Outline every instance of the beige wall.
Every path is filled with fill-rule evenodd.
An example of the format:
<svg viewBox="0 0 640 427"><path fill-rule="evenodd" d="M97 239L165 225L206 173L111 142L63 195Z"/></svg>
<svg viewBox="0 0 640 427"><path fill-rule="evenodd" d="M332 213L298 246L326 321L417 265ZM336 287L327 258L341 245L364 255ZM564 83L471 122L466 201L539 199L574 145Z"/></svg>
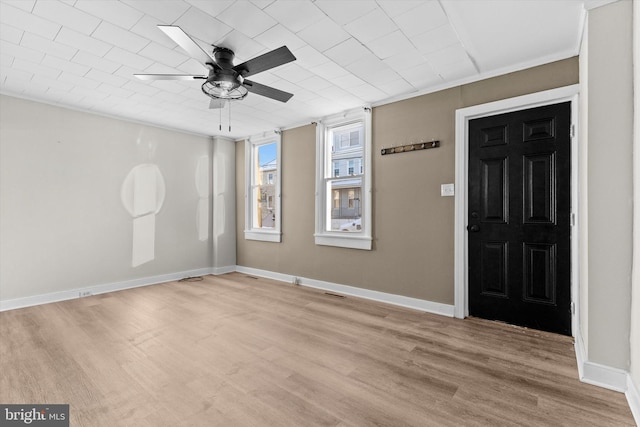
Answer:
<svg viewBox="0 0 640 427"><path fill-rule="evenodd" d="M578 83L578 59L574 58L373 108L373 251L366 251L314 245L315 143L315 127L311 125L284 131L282 142L282 243L268 243L245 240L243 235L244 215L244 143L236 144L237 216L237 259L238 265L358 287L453 305L454 289L454 197L440 197L440 185L454 182L454 145L455 109ZM441 147L419 152L380 156L380 148L422 140L441 140Z"/></svg>
<svg viewBox="0 0 640 427"><path fill-rule="evenodd" d="M211 140L207 137L186 134L6 96L0 95L0 297L3 301L210 267L212 258L211 239L199 241L196 226L196 214L199 197L195 185L195 171L199 156L211 156ZM166 196L163 207L156 216L155 247L155 260L132 268L132 218L121 203L121 186L129 171L140 163L155 163L162 172L166 185Z"/></svg>
<svg viewBox="0 0 640 427"><path fill-rule="evenodd" d="M589 11L588 29L589 33L587 70L588 100L588 140L582 139L582 145L586 142L588 153L588 171L587 192L588 226L581 231L588 234L588 305L582 313L588 323L587 355L589 361L625 370L629 369L630 341L632 237L633 165L633 89L632 66L632 1L620 1Z"/></svg>
<svg viewBox="0 0 640 427"><path fill-rule="evenodd" d="M634 172L634 222L633 255L632 297L630 357L630 365L631 375L637 390L640 391L640 1L634 0L633 5L633 41L634 51L633 55L634 67L634 160L633 168Z"/></svg>

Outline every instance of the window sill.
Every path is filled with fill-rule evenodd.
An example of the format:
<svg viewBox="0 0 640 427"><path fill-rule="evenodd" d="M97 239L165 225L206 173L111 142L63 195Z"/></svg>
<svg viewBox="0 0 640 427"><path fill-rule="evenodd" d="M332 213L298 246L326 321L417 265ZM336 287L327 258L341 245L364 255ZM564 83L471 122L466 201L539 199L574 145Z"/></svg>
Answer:
<svg viewBox="0 0 640 427"><path fill-rule="evenodd" d="M315 245L331 246L364 250L371 250L372 243L372 239L370 236L354 235L323 234L322 234L315 234Z"/></svg>
<svg viewBox="0 0 640 427"><path fill-rule="evenodd" d="M277 242L277 243L281 242L281 232L277 231L269 231L247 230L244 231L246 241L247 240L253 240L271 242Z"/></svg>

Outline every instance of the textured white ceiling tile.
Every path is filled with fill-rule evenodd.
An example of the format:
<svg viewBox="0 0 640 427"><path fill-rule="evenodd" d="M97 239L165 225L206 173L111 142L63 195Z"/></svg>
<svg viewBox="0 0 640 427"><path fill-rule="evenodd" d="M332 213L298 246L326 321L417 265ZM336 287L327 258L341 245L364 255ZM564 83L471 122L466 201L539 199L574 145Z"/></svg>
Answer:
<svg viewBox="0 0 640 427"><path fill-rule="evenodd" d="M278 1L273 3L263 10L290 30L296 33L312 25L323 18L324 14L310 0L299 0L295 1Z"/></svg>
<svg viewBox="0 0 640 427"><path fill-rule="evenodd" d="M0 4L0 14L3 10L3 7L6 5L12 6L23 10L27 12L32 12L33 8L35 4L36 0L3 0Z"/></svg>
<svg viewBox="0 0 640 427"><path fill-rule="evenodd" d="M70 84L90 89L94 89L98 87L100 83L94 80L79 76L77 76L65 71L61 73L58 77L56 81L69 83Z"/></svg>
<svg viewBox="0 0 640 427"><path fill-rule="evenodd" d="M400 54L404 54L409 55L415 48L411 41L408 39L402 31L398 30L397 31L375 39L367 43L366 45L379 59L385 59Z"/></svg>
<svg viewBox="0 0 640 427"><path fill-rule="evenodd" d="M294 63L289 63L276 68L275 68L273 72L277 72L280 77L294 83L298 83L303 80L307 79L314 76L312 72L307 70L299 65Z"/></svg>
<svg viewBox="0 0 640 427"><path fill-rule="evenodd" d="M51 79L56 79L60 75L62 71L60 70L22 59L16 58L13 63L12 67L20 71L34 74L38 76L45 76Z"/></svg>
<svg viewBox="0 0 640 427"><path fill-rule="evenodd" d="M26 71L10 67L6 67L2 66L0 69L0 81L4 81L6 78L17 80L30 81L33 76L33 71Z"/></svg>
<svg viewBox="0 0 640 427"><path fill-rule="evenodd" d="M11 67L15 59L13 56L5 54L1 52L0 53L0 66L7 67Z"/></svg>
<svg viewBox="0 0 640 427"><path fill-rule="evenodd" d="M342 27L330 19L326 17L297 33L298 36L320 52L324 51L348 39L350 36Z"/></svg>
<svg viewBox="0 0 640 427"><path fill-rule="evenodd" d="M399 71L398 72L407 82L418 89L422 89L427 87L430 85L434 85L441 84L443 81L430 64L426 63L423 63L419 65Z"/></svg>
<svg viewBox="0 0 640 427"><path fill-rule="evenodd" d="M75 62L63 60L57 57L49 55L46 55L41 63L44 65L63 71L67 71L80 76L84 76L90 69L88 66L75 63Z"/></svg>
<svg viewBox="0 0 640 427"><path fill-rule="evenodd" d="M364 101L371 102L387 97L387 94L372 85L368 84L365 84L360 86L351 87L348 91L354 95L360 98Z"/></svg>
<svg viewBox="0 0 640 427"><path fill-rule="evenodd" d="M66 60L70 60L75 55L78 50L77 49L39 36L29 32L25 32L22 38L20 45L36 50L44 52L48 55L55 56Z"/></svg>
<svg viewBox="0 0 640 427"><path fill-rule="evenodd" d="M209 71L203 64L196 60L191 58L176 68L181 73L196 75L201 76L207 76Z"/></svg>
<svg viewBox="0 0 640 427"><path fill-rule="evenodd" d="M119 87L123 86L128 80L124 78L110 73L106 73L95 69L91 69L85 76L86 78L94 80L99 83L103 82L114 86Z"/></svg>
<svg viewBox="0 0 640 427"><path fill-rule="evenodd" d="M55 41L65 45L69 46L100 56L102 56L106 54L112 46L109 44L67 28L63 27L56 36Z"/></svg>
<svg viewBox="0 0 640 427"><path fill-rule="evenodd" d="M110 85L106 83L101 83L96 89L96 90L110 95L114 97L111 101L114 102L118 101L118 103L122 103L125 99L134 94L134 92L130 90Z"/></svg>
<svg viewBox="0 0 640 427"><path fill-rule="evenodd" d="M97 18L76 8L60 2L59 1L38 1L33 10L33 14L43 18L63 25L86 35L90 35L94 31L101 21Z"/></svg>
<svg viewBox="0 0 640 427"><path fill-rule="evenodd" d="M327 80L331 81L335 78L349 74L347 70L334 62L326 62L313 67L312 71L317 75Z"/></svg>
<svg viewBox="0 0 640 427"><path fill-rule="evenodd" d="M410 38L416 35L441 26L448 23L447 18L438 1L425 1L419 6L399 15L395 16L393 19L404 33Z"/></svg>
<svg viewBox="0 0 640 427"><path fill-rule="evenodd" d="M185 0L190 4L201 11L200 12L204 12L209 15L215 17L221 13L233 4L235 0L217 0L213 1L209 0Z"/></svg>
<svg viewBox="0 0 640 427"><path fill-rule="evenodd" d="M388 66L373 54L370 53L345 66L348 71L357 75L362 76L369 77L369 74L377 68L388 68Z"/></svg>
<svg viewBox="0 0 640 427"><path fill-rule="evenodd" d="M282 25L278 24L254 38L259 43L271 49L275 49L285 45L292 51L305 46L305 42L301 39L298 36Z"/></svg>
<svg viewBox="0 0 640 427"><path fill-rule="evenodd" d="M264 71L266 72L262 72L250 77L250 80L256 81L256 82L267 85L271 85L280 80L281 80L279 76L274 75L273 73L269 71Z"/></svg>
<svg viewBox="0 0 640 427"><path fill-rule="evenodd" d="M204 13L196 8L190 7L174 24L179 26L188 34L193 38L197 38L209 44L219 40L232 30L232 28L206 13ZM209 3L218 3L216 2L206 2Z"/></svg>
<svg viewBox="0 0 640 427"><path fill-rule="evenodd" d="M347 74L342 76L332 79L332 83L338 87L345 89L347 89L351 87L360 86L367 83L359 77L353 74Z"/></svg>
<svg viewBox="0 0 640 427"><path fill-rule="evenodd" d="M154 42L151 42L144 48L138 52L138 54L148 59L173 67L175 67L185 62L190 57L185 54L178 53L177 51L167 48Z"/></svg>
<svg viewBox="0 0 640 427"><path fill-rule="evenodd" d="M377 8L376 9L346 25L345 28L350 34L362 42L366 43L377 38L388 34L398 29L394 23L381 9Z"/></svg>
<svg viewBox="0 0 640 427"><path fill-rule="evenodd" d="M467 57L461 61L447 64L441 64L432 66L436 71L444 80L449 81L453 81L464 78L476 75L477 71L472 63Z"/></svg>
<svg viewBox="0 0 640 427"><path fill-rule="evenodd" d="M176 94L180 94L184 92L187 88L182 82L166 80L162 81L156 81L151 84L161 90L162 90ZM187 82L191 85L192 82Z"/></svg>
<svg viewBox="0 0 640 427"><path fill-rule="evenodd" d="M85 51L80 50L72 59L72 62L79 64L88 66L92 68L96 68L106 72L112 73L116 71L121 65L121 64L102 58Z"/></svg>
<svg viewBox="0 0 640 427"><path fill-rule="evenodd" d="M319 92L332 86L334 83L327 80L318 76L314 75L315 76L310 77L299 82L299 85L310 91Z"/></svg>
<svg viewBox="0 0 640 427"><path fill-rule="evenodd" d="M400 79L386 81L385 84L380 87L382 90L390 96L395 96L397 95L410 93L416 91L416 88L409 83L403 78L398 78Z"/></svg>
<svg viewBox="0 0 640 427"><path fill-rule="evenodd" d="M156 0L152 1L148 0L122 0L123 2L136 9L152 17L159 24L171 24L181 16L189 8L189 4L180 1L170 0Z"/></svg>
<svg viewBox="0 0 640 427"><path fill-rule="evenodd" d="M137 70L136 72L141 72L154 63L154 61L141 56L119 48L114 46L103 58L118 64L125 65Z"/></svg>
<svg viewBox="0 0 640 427"><path fill-rule="evenodd" d="M43 59L44 55L41 51L37 51L26 47L17 45L1 40L0 41L0 50L3 54L10 55L14 57L32 61L33 62L39 62Z"/></svg>
<svg viewBox="0 0 640 427"><path fill-rule="evenodd" d="M162 64L155 62L143 70L145 74L181 74L177 68L167 66L167 65ZM144 84L151 84L146 82L144 80Z"/></svg>
<svg viewBox="0 0 640 427"><path fill-rule="evenodd" d="M459 62L462 62L469 59L468 55L462 45L458 43L447 47L436 52L426 55L426 58L430 64L431 64L435 67L442 65L446 65Z"/></svg>
<svg viewBox="0 0 640 427"><path fill-rule="evenodd" d="M0 23L14 26L23 30L24 31L28 31L49 39L53 39L60 29L61 25L52 22L31 14L23 10L6 3L0 3Z"/></svg>
<svg viewBox="0 0 640 427"><path fill-rule="evenodd" d="M235 61L236 65L254 57L261 53L266 52L267 48L263 45L252 39L240 32L233 30L221 39L216 41L214 45L228 48L234 51L236 56ZM213 47L210 47L212 52Z"/></svg>
<svg viewBox="0 0 640 427"><path fill-rule="evenodd" d="M378 0L377 3L390 17L394 17L405 13L420 6L424 3L424 0Z"/></svg>
<svg viewBox="0 0 640 427"><path fill-rule="evenodd" d="M261 9L264 9L275 1L276 0L251 0L252 3Z"/></svg>
<svg viewBox="0 0 640 427"><path fill-rule="evenodd" d="M529 63L533 58L548 59L561 55L568 57L578 54L581 37L580 29L583 23L584 3L579 1L565 1L543 2L532 0L520 0L516 2L507 2L488 0L481 2L463 2L442 0L442 4L446 11L464 46L477 63L482 71Z"/></svg>
<svg viewBox="0 0 640 427"><path fill-rule="evenodd" d="M417 49L414 48L406 52L396 54L382 61L396 71L399 71L414 67L425 63L426 59L424 57Z"/></svg>
<svg viewBox="0 0 640 427"><path fill-rule="evenodd" d="M249 37L254 37L262 33L277 24L275 20L250 2L242 1L231 5L218 15L217 18L231 27L235 30L240 32Z"/></svg>
<svg viewBox="0 0 640 427"><path fill-rule="evenodd" d="M150 43L149 39L144 38L122 28L105 21L102 21L98 28L93 32L92 37L114 45L131 52L137 52Z"/></svg>
<svg viewBox="0 0 640 427"><path fill-rule="evenodd" d="M347 24L355 20L377 8L376 2L371 1L353 0L343 0L339 1L331 0L317 0L314 4L319 8L338 24L343 25Z"/></svg>
<svg viewBox="0 0 640 427"><path fill-rule="evenodd" d="M334 47L324 52L324 54L335 62L343 66L346 66L367 56L372 56L372 53L357 40L353 38L349 38L349 39Z"/></svg>
<svg viewBox="0 0 640 427"><path fill-rule="evenodd" d="M2 82L2 89L10 93L22 94L26 90L30 88L30 80L26 80L19 77L17 78L13 76L6 76L2 77L1 70L0 71L0 82Z"/></svg>
<svg viewBox="0 0 640 427"><path fill-rule="evenodd" d="M145 16L132 27L130 31L147 39L172 49L178 45L162 31L158 27L157 25L162 24L157 19L147 16Z"/></svg>
<svg viewBox="0 0 640 427"><path fill-rule="evenodd" d="M324 64L328 64L330 62L328 58L324 55L312 47L308 45L304 46L304 47L294 50L293 53L296 58L296 62L297 64L310 70L317 74L316 68Z"/></svg>
<svg viewBox="0 0 640 427"><path fill-rule="evenodd" d="M460 44L460 41L457 35L453 29L449 24L445 24L445 25L418 35L412 37L411 40L416 47L424 54L429 54L456 44Z"/></svg>
<svg viewBox="0 0 640 427"><path fill-rule="evenodd" d="M143 13L123 3L110 0L79 0L75 3L75 7L97 17L124 28L129 29L133 27L142 17Z"/></svg>
<svg viewBox="0 0 640 427"><path fill-rule="evenodd" d="M12 26L7 24L2 24L4 25L0 25L0 39L14 44L19 44L23 35L24 31Z"/></svg>

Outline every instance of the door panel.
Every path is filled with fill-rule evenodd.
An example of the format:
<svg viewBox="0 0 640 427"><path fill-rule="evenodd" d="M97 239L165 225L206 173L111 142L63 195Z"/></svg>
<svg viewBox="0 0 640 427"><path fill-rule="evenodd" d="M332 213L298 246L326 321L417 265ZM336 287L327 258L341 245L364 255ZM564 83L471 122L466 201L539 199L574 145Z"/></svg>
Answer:
<svg viewBox="0 0 640 427"><path fill-rule="evenodd" d="M570 292L570 166L570 127L571 107L568 103L547 106L473 120L469 121L469 160L468 205L469 311L471 315L564 334L571 335Z"/></svg>

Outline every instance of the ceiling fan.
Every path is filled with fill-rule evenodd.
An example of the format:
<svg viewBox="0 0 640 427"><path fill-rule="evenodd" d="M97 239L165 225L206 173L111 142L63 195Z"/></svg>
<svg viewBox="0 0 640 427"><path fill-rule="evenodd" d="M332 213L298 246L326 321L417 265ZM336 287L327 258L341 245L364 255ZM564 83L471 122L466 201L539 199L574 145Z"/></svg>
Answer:
<svg viewBox="0 0 640 427"><path fill-rule="evenodd" d="M235 53L230 49L214 45L212 54L207 53L186 33L179 26L165 25L157 25L160 29L183 49L195 59L199 60L209 71L207 75L157 74L133 74L141 80L206 80L202 85L202 91L211 98L209 108L223 108L227 100L241 100L250 92L282 102L287 102L293 94L249 80L245 78L295 60L297 59L285 45L276 49L237 65L233 65Z"/></svg>

